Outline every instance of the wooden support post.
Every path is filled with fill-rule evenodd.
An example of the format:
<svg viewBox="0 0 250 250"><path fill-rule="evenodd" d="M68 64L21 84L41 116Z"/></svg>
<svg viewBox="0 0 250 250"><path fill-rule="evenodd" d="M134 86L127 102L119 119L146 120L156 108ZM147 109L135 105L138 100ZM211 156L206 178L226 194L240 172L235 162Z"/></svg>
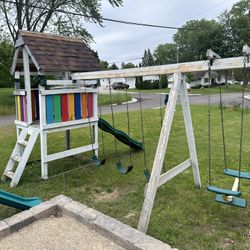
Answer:
<svg viewBox="0 0 250 250"><path fill-rule="evenodd" d="M30 75L29 58L27 51L23 48L22 53L23 51L23 58L24 76L25 88L26 92L27 110L27 123L30 124L32 123L32 112L31 95L31 88Z"/></svg>
<svg viewBox="0 0 250 250"><path fill-rule="evenodd" d="M154 161L150 179L147 190L139 221L138 228L139 231L146 233L148 226L155 198L156 193L161 172L167 147L169 137L172 123L176 105L178 96L178 91L180 86L181 80L181 73L175 73L174 78L175 80L170 92L169 99L166 110L159 141L158 144Z"/></svg>
<svg viewBox="0 0 250 250"><path fill-rule="evenodd" d="M46 160L47 156L47 133L45 129L44 128L46 125L46 103L45 96L43 95L41 95L42 90L46 89L42 86L39 86L39 104L40 122L40 142L41 160L41 176L43 179L47 179L48 177L48 164Z"/></svg>
<svg viewBox="0 0 250 250"><path fill-rule="evenodd" d="M195 139L193 129L192 121L189 103L187 88L186 83L186 79L184 76L183 81L180 85L180 96L183 112L184 121L187 139L187 140L189 151L191 162L191 166L192 166L195 184L197 187L201 187L201 183L199 171L197 155L196 150Z"/></svg>

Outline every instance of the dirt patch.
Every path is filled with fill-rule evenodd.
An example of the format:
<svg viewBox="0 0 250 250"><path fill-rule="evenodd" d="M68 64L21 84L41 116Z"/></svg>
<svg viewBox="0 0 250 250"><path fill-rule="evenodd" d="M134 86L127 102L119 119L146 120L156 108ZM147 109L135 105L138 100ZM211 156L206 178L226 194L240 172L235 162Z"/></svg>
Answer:
<svg viewBox="0 0 250 250"><path fill-rule="evenodd" d="M107 202L116 200L121 196L122 192L119 192L118 189L113 190L115 191L109 192L105 192L95 193L94 196L97 201L107 201Z"/></svg>
<svg viewBox="0 0 250 250"><path fill-rule="evenodd" d="M124 217L129 219L135 217L136 215L136 213L131 212L129 213L125 216Z"/></svg>

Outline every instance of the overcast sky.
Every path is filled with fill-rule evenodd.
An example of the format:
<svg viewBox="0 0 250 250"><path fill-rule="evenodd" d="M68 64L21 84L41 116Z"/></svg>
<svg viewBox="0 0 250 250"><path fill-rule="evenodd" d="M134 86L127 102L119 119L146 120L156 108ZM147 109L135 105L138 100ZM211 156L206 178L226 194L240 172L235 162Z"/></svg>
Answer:
<svg viewBox="0 0 250 250"><path fill-rule="evenodd" d="M210 19L216 19L225 10L231 8L234 3L238 2L238 0L124 0L123 7L114 8L105 0L103 3L102 16L108 18L117 19L136 22L149 23L168 26L176 26L180 27L188 21L194 19L198 20L203 18ZM111 63L115 62L116 64L120 65L122 61L137 63L141 60L131 60L139 57L143 57L144 49L150 48L152 52L159 44L163 44L172 41L172 36L176 31L157 28L142 27L108 22L104 21L104 29L95 24L86 24L87 30L93 35L95 42L91 45L92 49L97 50L101 60L105 60Z"/></svg>

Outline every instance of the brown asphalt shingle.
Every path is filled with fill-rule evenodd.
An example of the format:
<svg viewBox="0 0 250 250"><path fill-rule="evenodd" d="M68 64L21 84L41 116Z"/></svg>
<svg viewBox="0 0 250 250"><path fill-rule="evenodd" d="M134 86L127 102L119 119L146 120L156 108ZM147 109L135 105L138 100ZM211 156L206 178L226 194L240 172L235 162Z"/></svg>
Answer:
<svg viewBox="0 0 250 250"><path fill-rule="evenodd" d="M20 31L19 33L22 37L25 43L28 47L38 63L42 72L82 72L95 71L100 70L100 65L98 61L91 51L81 39L56 35L49 34L24 31ZM22 57L21 52L18 58ZM31 64L31 70L34 68ZM17 69L19 66L17 64Z"/></svg>

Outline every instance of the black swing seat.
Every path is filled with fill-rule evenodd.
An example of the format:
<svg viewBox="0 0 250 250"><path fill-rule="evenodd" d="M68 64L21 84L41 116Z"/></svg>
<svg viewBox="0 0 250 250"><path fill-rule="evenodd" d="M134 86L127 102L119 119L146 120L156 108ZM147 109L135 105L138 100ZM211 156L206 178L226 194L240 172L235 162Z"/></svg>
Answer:
<svg viewBox="0 0 250 250"><path fill-rule="evenodd" d="M224 174L231 176L240 178L245 179L250 179L250 172L245 172L229 169L224 169Z"/></svg>
<svg viewBox="0 0 250 250"><path fill-rule="evenodd" d="M217 188L219 187L211 186L207 186L207 190L213 192L217 194L220 194L228 196L233 196L237 197L241 196L241 193L238 191L233 191L229 189Z"/></svg>
<svg viewBox="0 0 250 250"><path fill-rule="evenodd" d="M239 198L234 197L232 200L233 201L226 201L221 194L217 194L215 198L215 202L216 201L220 203L227 204L225 205L230 205L238 207L245 208L247 207L247 200Z"/></svg>

